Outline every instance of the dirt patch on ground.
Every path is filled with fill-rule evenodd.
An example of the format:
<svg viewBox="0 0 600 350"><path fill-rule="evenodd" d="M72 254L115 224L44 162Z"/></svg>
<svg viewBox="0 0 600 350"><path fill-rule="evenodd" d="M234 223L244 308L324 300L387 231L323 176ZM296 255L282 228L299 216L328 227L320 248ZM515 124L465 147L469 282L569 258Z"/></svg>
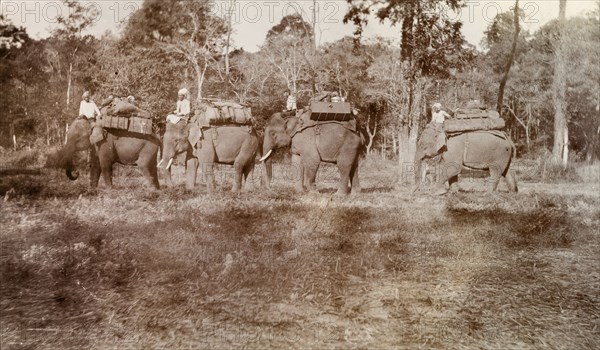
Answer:
<svg viewBox="0 0 600 350"><path fill-rule="evenodd" d="M378 164L382 176L363 171L363 194L343 198L330 194L336 183L319 183L322 193L295 194L287 181L276 181L271 191L231 194L228 181L219 182L219 192L209 195L202 185L190 192L181 186L154 192L144 188L138 177L117 183L117 188L91 191L82 182L68 182L59 174L2 176L2 188L15 188L0 209L1 244L0 326L2 330L2 348L78 349L83 348L306 348L593 348L597 346L600 285L598 236L600 199L596 195L572 193L554 185L521 186L523 194L460 192L443 197L412 194L409 189L394 185L395 167L389 164Z"/></svg>

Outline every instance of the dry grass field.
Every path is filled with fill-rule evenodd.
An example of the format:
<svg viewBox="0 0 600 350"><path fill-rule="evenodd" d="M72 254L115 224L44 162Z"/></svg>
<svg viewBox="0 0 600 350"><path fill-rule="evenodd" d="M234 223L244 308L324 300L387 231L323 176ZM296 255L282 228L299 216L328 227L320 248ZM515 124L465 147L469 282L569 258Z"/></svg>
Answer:
<svg viewBox="0 0 600 350"><path fill-rule="evenodd" d="M369 158L361 164L362 195L335 197L335 168L324 166L319 175L319 193L295 194L282 166L276 169L274 187L269 191L260 188L239 194L229 193L232 177L229 167L219 170L219 192L209 195L201 184L193 191L184 190L181 166L173 168L180 185L158 191L146 190L136 169L119 167L114 189L89 190L86 177L71 183L60 170L10 170L22 163L14 158L4 160L0 181L0 272L0 348L7 349L220 349L224 348L429 349L597 349L600 345L600 193L597 166L573 171L581 176L568 181L536 182L535 164L521 164L519 194L508 194L503 183L497 193L483 193L483 177L461 177L461 191L434 198L426 189L417 195L398 183L397 164Z"/></svg>

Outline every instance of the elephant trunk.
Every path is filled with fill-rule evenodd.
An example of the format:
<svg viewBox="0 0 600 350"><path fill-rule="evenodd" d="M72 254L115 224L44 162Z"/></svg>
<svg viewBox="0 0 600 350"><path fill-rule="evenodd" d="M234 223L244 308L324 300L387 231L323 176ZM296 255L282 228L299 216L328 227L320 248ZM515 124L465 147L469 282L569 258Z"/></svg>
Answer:
<svg viewBox="0 0 600 350"><path fill-rule="evenodd" d="M65 169L66 176L71 180L76 180L79 176L79 172L75 168L74 158L76 153L77 149L74 143L70 139L66 145L57 152L49 156L46 162L45 167L50 168L56 168Z"/></svg>
<svg viewBox="0 0 600 350"><path fill-rule="evenodd" d="M72 163L71 163L67 165L65 170L66 174L66 175L70 180L74 180L78 179L79 175L79 173L76 169L75 171Z"/></svg>
<svg viewBox="0 0 600 350"><path fill-rule="evenodd" d="M419 152L417 152L417 154L415 158L415 167L414 171L415 177L415 185L413 191L413 192L417 192L420 188L421 183L422 179L422 173L421 175L422 169L422 165L423 155Z"/></svg>
<svg viewBox="0 0 600 350"><path fill-rule="evenodd" d="M177 134L172 130L173 125L167 125L167 131L163 137L162 152L161 158L157 165L157 168L162 175L165 181L165 184L169 187L173 185L171 174L171 166L176 155L176 138Z"/></svg>

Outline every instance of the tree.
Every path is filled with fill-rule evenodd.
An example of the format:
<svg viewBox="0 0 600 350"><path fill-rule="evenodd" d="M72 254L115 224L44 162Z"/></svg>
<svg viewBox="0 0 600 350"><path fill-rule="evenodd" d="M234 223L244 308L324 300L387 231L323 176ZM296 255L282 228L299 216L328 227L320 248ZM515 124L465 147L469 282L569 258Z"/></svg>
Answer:
<svg viewBox="0 0 600 350"><path fill-rule="evenodd" d="M4 59L8 53L11 48L21 48L25 42L29 40L29 36L28 35L23 27L17 27L12 24L9 20L4 18L4 16L0 13L0 57Z"/></svg>
<svg viewBox="0 0 600 350"><path fill-rule="evenodd" d="M463 68L473 57L473 50L467 47L461 32L462 23L458 21L453 21L442 15L441 6L454 10L459 9L463 2L459 0L439 0L411 1L391 0L386 2L358 0L347 0L350 5L349 9L344 18L344 23L353 22L356 26L355 37L359 42L362 32L362 27L368 20L371 13L375 13L381 21L388 20L393 24L398 24L401 28L401 43L398 57L403 81L406 85L407 97L402 104L407 113L398 115L399 123L399 138L401 145L400 163L404 172L404 163L412 163L414 160L421 116L424 112L426 103L424 93L431 83L431 77L444 78L450 76L450 70Z"/></svg>
<svg viewBox="0 0 600 350"><path fill-rule="evenodd" d="M123 96L134 95L139 102L141 108L150 112L157 122L164 122L164 116L173 110L175 101L177 97L177 89L165 89L165 86L177 86L185 76L180 73L186 71L187 64L178 60L174 60L167 53L156 47L132 47L126 42L113 35L106 34L101 37L96 53L97 61L94 78L98 86L99 92L104 96L111 94L115 96Z"/></svg>
<svg viewBox="0 0 600 350"><path fill-rule="evenodd" d="M565 40L566 4L566 0L559 0L558 34L556 39L554 60L554 72L552 89L553 93L553 103L555 111L554 120L554 140L552 153L556 162L561 164L565 169L568 163L569 143L569 131L567 122L566 107L566 92L567 82Z"/></svg>
<svg viewBox="0 0 600 350"><path fill-rule="evenodd" d="M298 14L286 16L276 25L271 28L268 32L265 41L260 50L264 55L291 92L296 95L311 91L310 84L312 77L311 71L313 64L311 61L313 30L312 26L303 20L302 16Z"/></svg>
<svg viewBox="0 0 600 350"><path fill-rule="evenodd" d="M82 32L93 24L93 20L97 14L95 7L92 14L80 4L78 0L63 0L64 4L69 8L69 16L59 16L57 20L60 26L52 32L53 36L64 41L66 45L63 49L67 49L70 54L69 63L69 69L67 79L66 106L69 107L72 87L73 67L77 53L81 46L89 43L90 37L82 38Z"/></svg>
<svg viewBox="0 0 600 350"><path fill-rule="evenodd" d="M497 102L496 109L498 113L502 113L502 108L504 101L504 91L509 75L510 69L515 59L517 49L517 45L519 40L520 29L519 22L519 13L518 0L516 0L514 8L514 15L513 20L514 30L513 41L511 46L511 50L506 62L502 78L500 82Z"/></svg>
<svg viewBox="0 0 600 350"><path fill-rule="evenodd" d="M521 32L513 66L506 87L503 114L507 122L507 126L519 149L535 151L539 148L552 149L555 113L552 88L554 83L555 56L559 26L558 19L546 24L530 36L527 32ZM599 157L598 142L598 111L600 91L600 49L597 44L600 38L600 19L597 12L585 16L569 18L565 24L563 49L566 53L566 112L569 134L569 150L581 159L591 160ZM486 33L486 38L483 43L488 50L477 63L478 74L474 76L476 82L483 91L488 103L496 100L496 91L488 87L496 84L501 75L503 58L511 46L512 20L510 12L499 15Z"/></svg>
<svg viewBox="0 0 600 350"><path fill-rule="evenodd" d="M228 33L227 26L223 20L211 14L210 7L210 2L198 0L180 1L146 0L143 4L141 9L132 15L125 31L125 37L129 42L131 46L147 46L155 45L172 57L186 62L191 68L195 76L197 99L202 99L204 85L207 80L208 71L210 67L218 64L218 60L222 57ZM174 20L164 20L169 18Z"/></svg>
<svg viewBox="0 0 600 350"><path fill-rule="evenodd" d="M8 146L15 132L15 123L21 115L16 116L16 110L22 111L19 96L24 84L18 80L24 77L19 68L19 63L30 41L25 29L14 26L11 21L0 15L0 92L0 108L3 112L3 116L0 121L0 133L3 137L1 139L3 145Z"/></svg>
<svg viewBox="0 0 600 350"><path fill-rule="evenodd" d="M320 90L331 91L336 91L342 96L353 103L359 105L364 99L362 92L366 78L364 73L374 59L375 53L370 53L368 46L355 47L351 37L345 37L337 41L323 46L319 50L319 57L317 63L317 84Z"/></svg>
<svg viewBox="0 0 600 350"><path fill-rule="evenodd" d="M507 122L508 129L512 130L512 136L517 142L517 150L521 149L519 141L522 130L525 134L525 146L527 151L531 150L533 128L539 106L537 84L530 80L534 77L527 75L531 73L528 67L539 66L536 50L531 50L530 40L532 35L527 31L521 30L519 22L525 19L525 12L519 8L517 3L512 11L501 13L497 15L484 33L485 35L481 43L485 50L477 64L477 69L482 73L477 76L479 89L482 93L479 98L489 105L495 105L498 111ZM499 89L492 88L499 82Z"/></svg>

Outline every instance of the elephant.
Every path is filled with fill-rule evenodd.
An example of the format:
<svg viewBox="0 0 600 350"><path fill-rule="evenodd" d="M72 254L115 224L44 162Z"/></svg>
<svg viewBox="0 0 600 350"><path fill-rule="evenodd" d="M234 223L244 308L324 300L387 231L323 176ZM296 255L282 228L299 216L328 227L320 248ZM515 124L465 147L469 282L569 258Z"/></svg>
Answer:
<svg viewBox="0 0 600 350"><path fill-rule="evenodd" d="M74 157L76 152L90 149L90 161L91 165L90 178L90 184L92 188L96 188L101 174L107 186L112 186L112 167L114 163L129 165L137 165L148 183L154 188L159 189L158 175L156 164L157 156L160 149L160 140L154 135L133 133L125 130L108 129L105 138L94 145L90 144L91 125L87 118L79 117L70 125L65 146L59 150L52 160L48 160L46 166L55 166L65 169L67 177L72 180L76 180L80 174L74 168Z"/></svg>
<svg viewBox="0 0 600 350"><path fill-rule="evenodd" d="M445 182L452 186L464 167L483 170L489 170L490 175L489 182L489 191L496 191L500 177L504 177L507 183L509 191L514 192L518 191L516 179L514 173L510 168L514 148L514 144L504 132L498 131L471 131L449 137L445 146L438 165L438 179L434 193L440 195L447 193ZM418 141L415 166L415 192L419 189L421 181L421 166L424 159L436 156L440 150L436 147L434 127L427 127Z"/></svg>
<svg viewBox="0 0 600 350"><path fill-rule="evenodd" d="M184 118L176 123L167 122L166 129L163 139L163 152L159 165L166 164L162 167L158 166L165 175L167 185L172 186L170 167L175 157L185 153L186 167L186 187L191 190L195 185L198 166L202 166L202 172L207 182L207 188L210 193L215 189L215 182L213 166L215 163L233 165L235 170L235 179L232 191L236 192L242 189L242 179L246 180L253 171L256 157L259 150L259 139L254 129L246 125L231 125L213 126L201 129L195 122L187 122Z"/></svg>
<svg viewBox="0 0 600 350"><path fill-rule="evenodd" d="M316 191L315 179L321 162L337 164L340 176L337 194L349 194L348 184L352 193L359 193L361 189L358 175L359 157L363 144L363 139L358 131L354 131L347 123L331 122L310 122L310 110L298 111L298 116L285 117L280 113L273 114L264 129L263 154L261 161L266 161L267 174L271 174L269 170L271 165L268 159L272 152L276 149L291 145L292 161L293 166L298 170L295 185L296 190L301 192L305 190L304 185L307 185L309 191Z"/></svg>

